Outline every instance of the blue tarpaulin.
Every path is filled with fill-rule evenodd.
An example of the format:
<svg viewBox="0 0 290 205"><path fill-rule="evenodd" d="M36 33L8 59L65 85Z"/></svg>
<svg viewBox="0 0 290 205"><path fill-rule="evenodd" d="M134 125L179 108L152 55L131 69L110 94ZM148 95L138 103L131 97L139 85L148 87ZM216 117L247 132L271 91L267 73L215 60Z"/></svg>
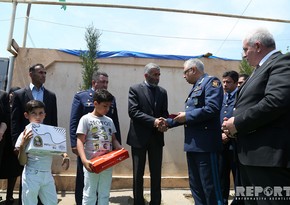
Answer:
<svg viewBox="0 0 290 205"><path fill-rule="evenodd" d="M193 56L173 55L153 54L143 53L139 52L127 51L99 51L97 54L98 58L122 58L126 57L145 58L161 59L172 60L187 60L191 58L201 58L205 56L203 55ZM63 49L58 50L72 55L80 56L81 53L88 52L85 50L77 50ZM207 58L211 58L218 59L231 61L235 59L220 58L212 55Z"/></svg>

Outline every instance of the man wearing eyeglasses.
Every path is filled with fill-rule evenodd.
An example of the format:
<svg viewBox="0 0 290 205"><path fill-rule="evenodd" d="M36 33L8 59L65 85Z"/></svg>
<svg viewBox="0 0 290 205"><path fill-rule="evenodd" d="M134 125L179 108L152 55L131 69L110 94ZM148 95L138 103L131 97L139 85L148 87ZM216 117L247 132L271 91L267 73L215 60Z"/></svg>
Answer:
<svg viewBox="0 0 290 205"><path fill-rule="evenodd" d="M193 86L185 102L185 111L180 113L173 119L168 118L167 121L169 127L184 125L185 138L184 141L184 151L186 152L188 168L189 180L190 188L196 205L213 205L222 204L222 198L219 179L218 164L218 152L220 152L222 147L220 120L220 112L223 100L223 89L220 81L217 77L210 76L204 72L204 64L198 59L190 59L184 63L184 77L188 83L193 84Z"/></svg>

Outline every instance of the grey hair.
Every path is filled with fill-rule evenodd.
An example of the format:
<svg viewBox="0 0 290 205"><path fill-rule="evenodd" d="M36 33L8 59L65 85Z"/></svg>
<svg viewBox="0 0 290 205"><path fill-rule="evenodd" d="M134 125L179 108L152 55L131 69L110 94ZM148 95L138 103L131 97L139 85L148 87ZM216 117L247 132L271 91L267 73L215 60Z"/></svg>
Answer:
<svg viewBox="0 0 290 205"><path fill-rule="evenodd" d="M187 69L194 67L196 67L199 71L203 73L204 71L204 65L202 61L196 58L192 58L188 60L184 63L184 67L189 68Z"/></svg>
<svg viewBox="0 0 290 205"><path fill-rule="evenodd" d="M272 34L266 29L264 28L260 28L254 31L249 34L248 35L245 39L246 40L247 40L248 45L252 47L258 41L263 45L268 48L272 48L276 49L276 46L275 41Z"/></svg>
<svg viewBox="0 0 290 205"><path fill-rule="evenodd" d="M149 63L145 66L144 73L147 74L151 71L149 70L151 70L155 68L156 69L160 71L160 69L159 65L158 65L154 63Z"/></svg>

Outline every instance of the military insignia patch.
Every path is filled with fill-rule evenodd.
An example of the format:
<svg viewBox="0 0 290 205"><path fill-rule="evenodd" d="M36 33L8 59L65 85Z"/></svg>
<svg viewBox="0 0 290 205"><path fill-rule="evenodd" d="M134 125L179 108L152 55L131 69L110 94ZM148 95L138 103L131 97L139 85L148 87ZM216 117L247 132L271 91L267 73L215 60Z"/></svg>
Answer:
<svg viewBox="0 0 290 205"><path fill-rule="evenodd" d="M198 98L193 98L194 105L198 105Z"/></svg>
<svg viewBox="0 0 290 205"><path fill-rule="evenodd" d="M214 87L218 87L219 85L219 81L217 80L213 80L212 83L213 88Z"/></svg>
<svg viewBox="0 0 290 205"><path fill-rule="evenodd" d="M194 91L198 91L202 89L202 87L201 86L197 86L194 90Z"/></svg>

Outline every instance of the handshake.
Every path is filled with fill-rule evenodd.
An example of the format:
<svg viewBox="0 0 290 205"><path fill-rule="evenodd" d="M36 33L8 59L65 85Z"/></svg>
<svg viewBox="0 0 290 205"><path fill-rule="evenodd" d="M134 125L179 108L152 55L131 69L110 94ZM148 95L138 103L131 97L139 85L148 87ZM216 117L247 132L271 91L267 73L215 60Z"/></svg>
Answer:
<svg viewBox="0 0 290 205"><path fill-rule="evenodd" d="M162 132L166 132L168 129L168 123L167 123L165 118L161 117L160 117L156 119L155 119L154 123L154 127L158 128L158 131Z"/></svg>
<svg viewBox="0 0 290 205"><path fill-rule="evenodd" d="M165 118L161 117L157 118L156 118L154 123L154 127L158 128L158 131L162 132L166 132L168 129L168 124ZM170 118L174 121L178 123L182 124L186 122L186 113L184 112L179 112L176 114L170 114L169 117Z"/></svg>

